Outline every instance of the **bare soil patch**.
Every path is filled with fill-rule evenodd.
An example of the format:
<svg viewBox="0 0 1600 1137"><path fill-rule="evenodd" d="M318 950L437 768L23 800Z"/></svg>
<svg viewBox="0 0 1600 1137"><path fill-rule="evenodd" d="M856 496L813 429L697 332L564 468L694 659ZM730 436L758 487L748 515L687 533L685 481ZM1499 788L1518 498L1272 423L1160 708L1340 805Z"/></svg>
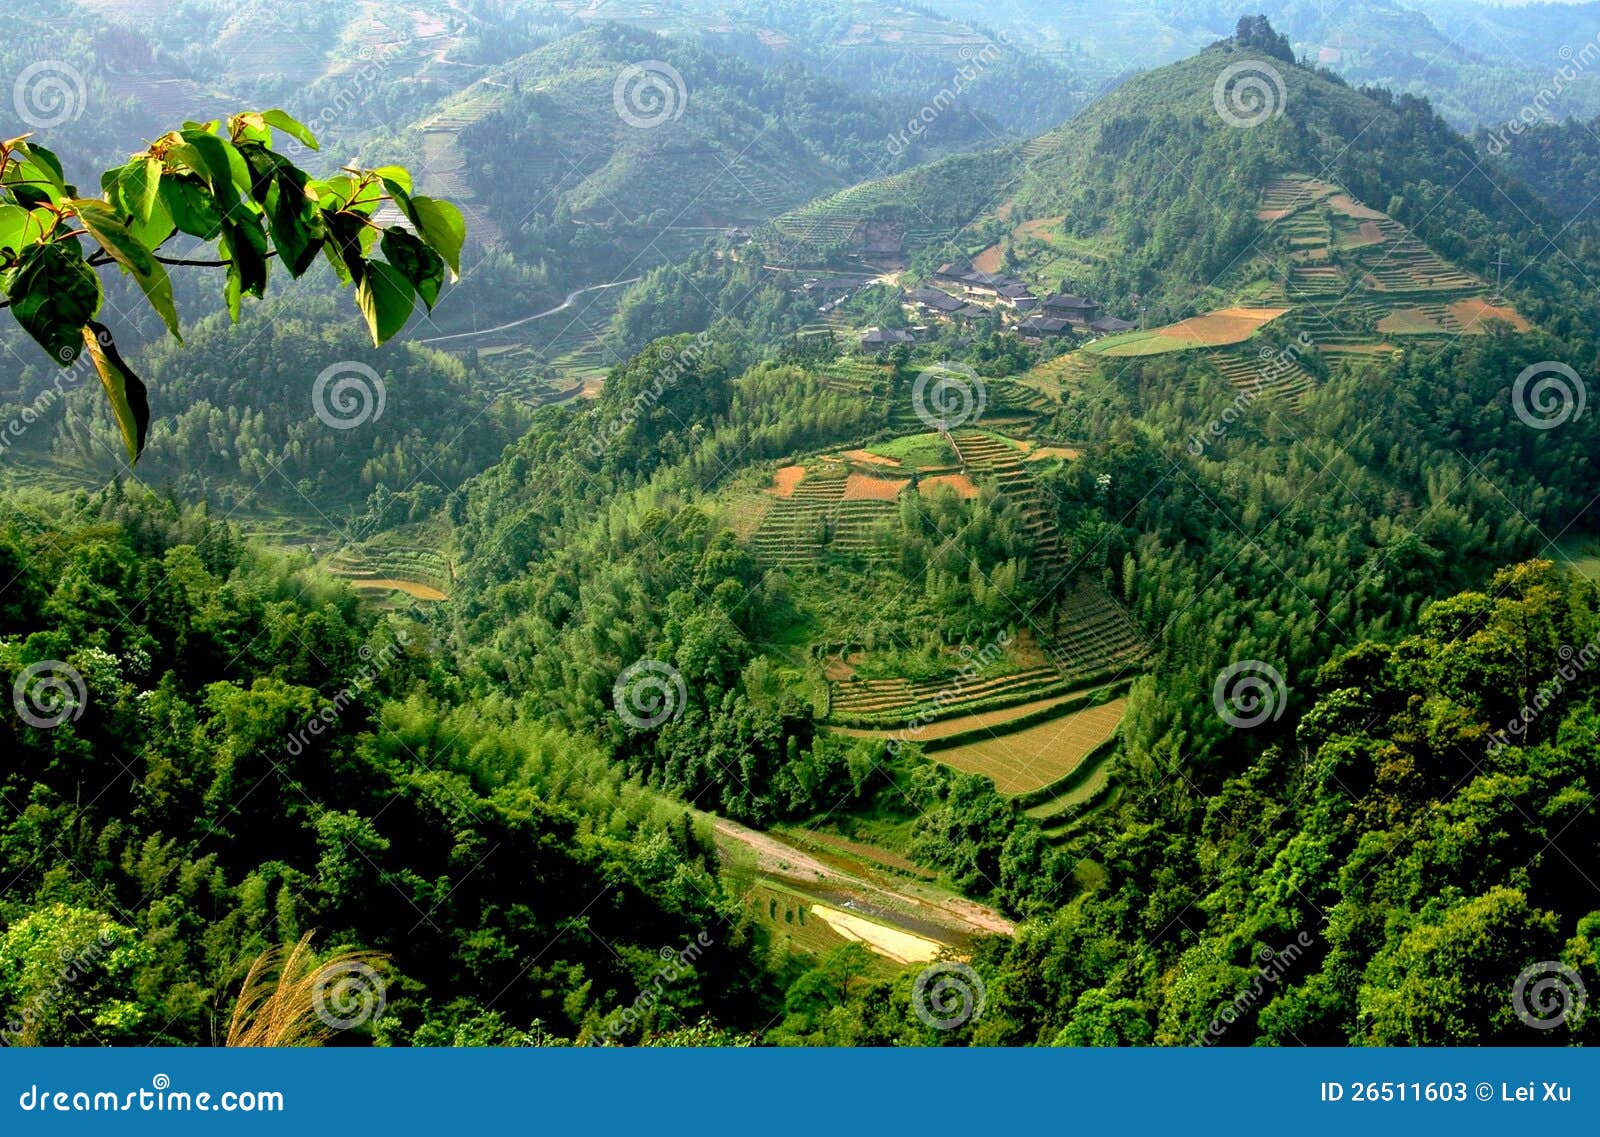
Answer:
<svg viewBox="0 0 1600 1137"><path fill-rule="evenodd" d="M999 245L995 244L988 247L974 257L972 261L973 267L977 272L996 273L1000 271L1002 251Z"/></svg>
<svg viewBox="0 0 1600 1137"><path fill-rule="evenodd" d="M847 478L842 500L849 501L895 501L909 483L909 479L896 480L852 473Z"/></svg>
<svg viewBox="0 0 1600 1137"><path fill-rule="evenodd" d="M1486 331L1486 324L1492 320L1501 320L1511 324L1518 332L1525 332L1531 329L1531 323L1509 306L1496 305L1484 297L1473 297L1456 301L1447 307L1450 312L1468 332L1479 333Z"/></svg>
<svg viewBox="0 0 1600 1137"><path fill-rule="evenodd" d="M968 476L963 474L948 474L921 478L919 482L919 492L924 495L932 494L940 486L951 488L961 499L968 500L977 497L978 489Z"/></svg>
<svg viewBox="0 0 1600 1137"><path fill-rule="evenodd" d="M804 478L806 474L806 469L802 464L780 468L774 475L773 483L768 492L780 497L791 497L795 489Z"/></svg>

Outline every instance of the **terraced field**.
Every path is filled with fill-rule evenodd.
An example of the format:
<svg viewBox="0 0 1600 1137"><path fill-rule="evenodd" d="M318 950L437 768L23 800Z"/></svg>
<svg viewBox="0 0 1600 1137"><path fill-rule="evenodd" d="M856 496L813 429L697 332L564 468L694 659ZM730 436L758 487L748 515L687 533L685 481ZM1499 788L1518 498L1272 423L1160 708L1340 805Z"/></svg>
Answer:
<svg viewBox="0 0 1600 1137"><path fill-rule="evenodd" d="M1127 332L1098 339L1081 350L1090 354L1114 358L1153 355L1204 347L1215 347L1241 343L1287 312L1287 308L1251 308L1235 307L1187 318L1159 328Z"/></svg>
<svg viewBox="0 0 1600 1137"><path fill-rule="evenodd" d="M1022 516L1023 528L1034 549L1028 566L1030 574L1046 579L1059 575L1067 553L1062 547L1055 520L1055 509L1046 492L1026 466L1026 451L994 434L980 431L962 431L950 437L964 472L976 481L992 481L1002 495L1014 503Z"/></svg>
<svg viewBox="0 0 1600 1137"><path fill-rule="evenodd" d="M1089 756L1109 741L1126 712L1127 698L1121 698L1019 730L936 751L938 761L970 773L982 774L994 779L996 790L1003 795L1029 794L1052 786L1076 772Z"/></svg>
<svg viewBox="0 0 1600 1137"><path fill-rule="evenodd" d="M1028 706L1049 706L1066 696L1065 685L1054 667L1038 667L983 681L970 680L958 675L920 681L901 678L840 680L831 683L831 711L834 722L848 722L859 727L895 728L913 720L930 723L957 719L959 731L972 729L976 724L966 721L979 709L1018 708L1006 716L997 716L998 722L1022 714ZM918 739L933 736L919 729ZM853 733L869 736L870 730L862 729ZM948 730L939 734L946 737L956 731Z"/></svg>
<svg viewBox="0 0 1600 1137"><path fill-rule="evenodd" d="M1150 646L1126 611L1102 589L1082 577L1058 586L1059 599L1051 610L1045 627L1040 629L1045 649L1065 678L1079 682L1136 671L1151 652Z"/></svg>
<svg viewBox="0 0 1600 1137"><path fill-rule="evenodd" d="M1211 359L1225 380L1236 389L1254 398L1268 396L1281 400L1296 410L1315 385L1315 379L1294 356L1283 353L1268 352L1265 358L1260 355L1253 355L1241 349L1230 349L1213 353Z"/></svg>
<svg viewBox="0 0 1600 1137"><path fill-rule="evenodd" d="M882 560L892 555L894 550L878 539L878 524L893 521L898 511L894 496L887 494L863 494L859 482L851 492L851 478L843 463L832 463L807 472L788 494L777 497L750 541L759 561L784 566L801 566L816 563L826 552L865 561Z"/></svg>
<svg viewBox="0 0 1600 1137"><path fill-rule="evenodd" d="M1516 311L1495 300L1488 285L1478 277L1442 259L1399 222L1379 210L1360 203L1338 187L1298 174L1268 182L1257 217L1268 222L1288 262L1282 290L1295 309L1286 322L1292 331L1309 335L1329 361L1356 360L1391 351L1408 338L1483 334L1491 321L1503 321L1521 332L1530 326Z"/></svg>
<svg viewBox="0 0 1600 1137"><path fill-rule="evenodd" d="M333 575L348 581L364 598L382 605L394 603L396 592L414 600L433 602L445 600L453 578L453 568L438 550L413 546L350 547L341 548L323 563Z"/></svg>

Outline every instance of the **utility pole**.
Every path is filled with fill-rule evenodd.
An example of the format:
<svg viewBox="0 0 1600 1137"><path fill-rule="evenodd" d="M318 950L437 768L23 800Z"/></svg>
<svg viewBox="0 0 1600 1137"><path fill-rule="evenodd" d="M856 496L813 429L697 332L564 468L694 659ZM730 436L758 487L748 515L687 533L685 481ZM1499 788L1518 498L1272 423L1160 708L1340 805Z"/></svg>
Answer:
<svg viewBox="0 0 1600 1137"><path fill-rule="evenodd" d="M1503 272L1504 263L1503 254L1503 246L1497 252L1497 259L1495 263L1497 271L1497 275L1495 295L1495 301L1497 305L1503 304L1504 300L1502 288Z"/></svg>

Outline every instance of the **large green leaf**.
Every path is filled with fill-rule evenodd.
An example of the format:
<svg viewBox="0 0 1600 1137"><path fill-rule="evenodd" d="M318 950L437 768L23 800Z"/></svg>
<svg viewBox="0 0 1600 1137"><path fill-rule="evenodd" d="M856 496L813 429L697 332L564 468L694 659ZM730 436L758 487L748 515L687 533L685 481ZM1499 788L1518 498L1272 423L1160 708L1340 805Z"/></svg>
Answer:
<svg viewBox="0 0 1600 1137"><path fill-rule="evenodd" d="M30 246L21 253L18 265L5 275L4 285L14 318L63 367L74 361L82 349L81 329L98 311L102 297L99 279L85 262L80 248L74 241L54 241L47 244Z"/></svg>
<svg viewBox="0 0 1600 1137"><path fill-rule="evenodd" d="M221 212L227 216L239 202L238 192L241 187L248 187L250 180L249 170L241 155L230 143L206 131L190 129L180 132L181 144L172 148L171 154L188 165L206 180Z"/></svg>
<svg viewBox="0 0 1600 1137"><path fill-rule="evenodd" d="M159 196L177 229L189 235L208 241L215 240L221 233L221 214L208 187L195 177L187 175L169 176L163 178L159 186Z"/></svg>
<svg viewBox="0 0 1600 1137"><path fill-rule="evenodd" d="M220 247L237 268L241 291L258 297L264 296L268 280L267 239L259 219L253 216L244 216L237 219L223 218L224 234Z"/></svg>
<svg viewBox="0 0 1600 1137"><path fill-rule="evenodd" d="M341 211L337 212L324 209L320 212L329 237L324 247L343 285L353 280L358 283L364 278L366 271L362 238L367 226L359 216Z"/></svg>
<svg viewBox="0 0 1600 1137"><path fill-rule="evenodd" d="M465 221L459 210L449 202L424 196L415 196L411 202L422 239L442 256L455 275L459 276L461 251L464 245L466 230Z"/></svg>
<svg viewBox="0 0 1600 1137"><path fill-rule="evenodd" d="M71 203L84 227L117 263L134 278L173 336L181 340L170 279L161 263L130 231L131 219L120 214L110 204L92 199L82 199Z"/></svg>
<svg viewBox="0 0 1600 1137"><path fill-rule="evenodd" d="M17 254L28 246L39 242L56 224L56 214L45 208L28 209L8 204L0 206L0 249L9 249Z"/></svg>
<svg viewBox="0 0 1600 1137"><path fill-rule="evenodd" d="M0 249L9 249L15 252L20 251L28 242L25 236L29 229L31 221L30 211L19 206L8 204L0 204Z"/></svg>
<svg viewBox="0 0 1600 1137"><path fill-rule="evenodd" d="M132 463L136 463L144 448L150 420L150 412L145 385L120 356L109 331L104 325L91 320L81 329L82 339L105 389Z"/></svg>
<svg viewBox="0 0 1600 1137"><path fill-rule="evenodd" d="M159 185L162 173L162 162L153 158L135 158L119 170L109 199L123 211L139 221L148 221L159 200Z"/></svg>
<svg viewBox="0 0 1600 1137"><path fill-rule="evenodd" d="M368 262L366 273L357 285L357 303L369 326L376 347L390 339L403 328L414 307L414 290L410 282L393 267L381 261Z"/></svg>
<svg viewBox="0 0 1600 1137"><path fill-rule="evenodd" d="M390 227L384 231L381 246L384 258L412 283L426 307L431 311L444 281L445 265L439 254L408 232L398 227Z"/></svg>
<svg viewBox="0 0 1600 1137"><path fill-rule="evenodd" d="M256 143L244 142L238 148L253 172L251 195L265 207L272 227L273 241L293 276L300 277L314 260L320 243L326 234L320 216L306 190L308 180L305 174L291 163Z"/></svg>
<svg viewBox="0 0 1600 1137"><path fill-rule="evenodd" d="M312 132L281 109L275 109L262 112L262 118L265 123L290 135L315 152L320 148Z"/></svg>

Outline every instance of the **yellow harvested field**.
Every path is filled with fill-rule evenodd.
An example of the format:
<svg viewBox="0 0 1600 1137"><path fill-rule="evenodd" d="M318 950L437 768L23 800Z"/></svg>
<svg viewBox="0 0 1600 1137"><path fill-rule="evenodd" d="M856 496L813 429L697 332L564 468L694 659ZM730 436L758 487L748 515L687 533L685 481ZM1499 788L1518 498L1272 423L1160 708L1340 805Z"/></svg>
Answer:
<svg viewBox="0 0 1600 1137"><path fill-rule="evenodd" d="M1204 347L1226 346L1244 341L1292 309L1290 308L1229 308L1190 318L1153 330L1128 332L1097 341L1083 349L1089 353L1112 357L1139 356Z"/></svg>
<svg viewBox="0 0 1600 1137"><path fill-rule="evenodd" d="M970 773L978 773L992 778L999 794L1014 795L1042 788L1072 772L1090 753L1112 737L1126 710L1126 697L1008 734L935 752L932 756L940 762Z"/></svg>
<svg viewBox="0 0 1600 1137"><path fill-rule="evenodd" d="M973 270L980 272L995 273L1000 272L1002 251L1000 245L994 244L983 250L972 259Z"/></svg>
<svg viewBox="0 0 1600 1137"><path fill-rule="evenodd" d="M812 904L812 912L823 920L838 934L849 940L863 943L872 950L898 963L928 962L937 958L945 948L933 940L871 921L860 916L821 904Z"/></svg>
<svg viewBox="0 0 1600 1137"><path fill-rule="evenodd" d="M431 601L441 601L447 598L444 592L433 586L419 582L388 578L361 579L354 582L358 588L363 590L400 591L417 599Z"/></svg>
<svg viewBox="0 0 1600 1137"><path fill-rule="evenodd" d="M852 473L847 478L842 500L851 501L873 500L894 502L909 483L909 479L895 480Z"/></svg>

